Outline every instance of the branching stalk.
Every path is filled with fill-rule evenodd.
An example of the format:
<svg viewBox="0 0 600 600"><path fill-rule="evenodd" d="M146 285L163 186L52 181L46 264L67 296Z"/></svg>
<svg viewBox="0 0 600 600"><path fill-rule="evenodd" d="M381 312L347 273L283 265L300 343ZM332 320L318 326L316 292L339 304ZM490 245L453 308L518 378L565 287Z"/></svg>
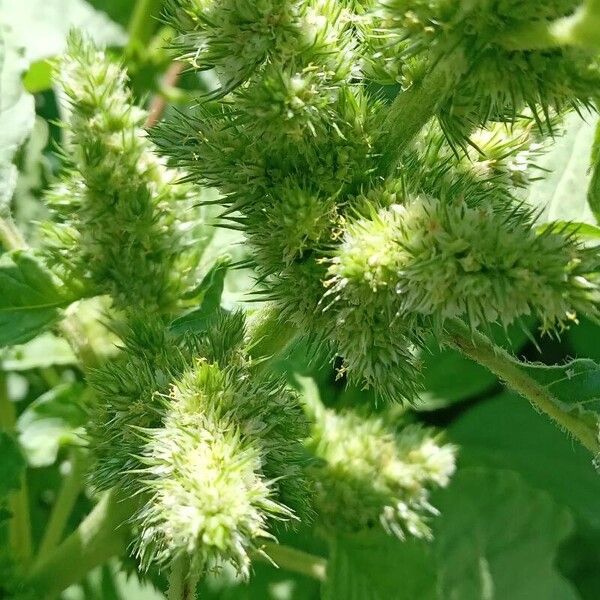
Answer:
<svg viewBox="0 0 600 600"><path fill-rule="evenodd" d="M24 563L28 563L32 555L32 542L29 503L28 489L26 475L22 474L19 489L12 492L8 499L8 507L11 514L9 525L9 543L15 557ZM16 413L14 405L9 399L6 374L0 371L0 431L14 433L16 421Z"/></svg>
<svg viewBox="0 0 600 600"><path fill-rule="evenodd" d="M534 407L547 415L562 428L567 431L594 455L600 454L600 444L597 433L593 428L575 416L561 409L556 399L548 389L538 383L523 370L519 362L503 349L496 346L486 337L478 332L474 332L461 322L457 321L447 322L446 329L450 343L465 355L487 368L505 382L507 386L531 402Z"/></svg>
<svg viewBox="0 0 600 600"><path fill-rule="evenodd" d="M452 87L458 79L467 70L467 62L461 50L457 48L431 66L423 79L398 95L391 106L383 125L383 136L381 150L381 169L393 170L403 152L411 141L434 115Z"/></svg>
<svg viewBox="0 0 600 600"><path fill-rule="evenodd" d="M276 565L284 569L304 575L322 581L326 580L327 563L327 559L286 546L274 543L266 542L264 546L263 550Z"/></svg>
<svg viewBox="0 0 600 600"><path fill-rule="evenodd" d="M127 523L133 511L132 501L119 499L114 492L109 492L100 501L74 532L47 557L35 565L30 575L29 584L39 591L40 598L51 598L82 579L92 569L125 552L128 538Z"/></svg>
<svg viewBox="0 0 600 600"><path fill-rule="evenodd" d="M43 537L41 542L36 561L41 564L50 553L58 544L61 540L69 517L83 487L83 475L84 467L82 457L78 451L73 451L70 463L70 472L65 477L59 492L57 496Z"/></svg>
<svg viewBox="0 0 600 600"><path fill-rule="evenodd" d="M138 46L144 47L150 40L157 23L157 19L164 0L137 0L129 24L129 39L128 50Z"/></svg>

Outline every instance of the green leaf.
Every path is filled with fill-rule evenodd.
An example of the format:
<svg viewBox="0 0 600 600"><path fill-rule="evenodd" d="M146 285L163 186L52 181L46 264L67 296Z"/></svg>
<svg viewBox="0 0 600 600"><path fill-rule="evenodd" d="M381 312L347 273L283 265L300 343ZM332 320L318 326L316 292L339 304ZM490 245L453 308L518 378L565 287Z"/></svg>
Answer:
<svg viewBox="0 0 600 600"><path fill-rule="evenodd" d="M551 223L546 223L538 227L537 231L541 233L550 228L555 229L555 228L567 234L577 234L578 237L585 241L586 240L593 242L600 241L600 227L596 225L585 223L569 221L555 221Z"/></svg>
<svg viewBox="0 0 600 600"><path fill-rule="evenodd" d="M51 366L76 365L77 360L68 342L48 332L35 338L28 343L0 350L0 369L7 371L24 371L34 369L43 369Z"/></svg>
<svg viewBox="0 0 600 600"><path fill-rule="evenodd" d="M420 396L419 400L415 407L418 411L430 411L442 408L469 398L473 398L483 393L493 387L497 381L496 377L487 369L465 357L458 352L451 349L436 349L429 351L424 351L422 355L425 390Z"/></svg>
<svg viewBox="0 0 600 600"><path fill-rule="evenodd" d="M33 97L24 90L21 80L22 73L27 68L27 63L20 50L13 31L3 23L0 17L0 129L1 133L0 140L0 218L7 212L17 180L17 174L16 169L12 163L17 151L27 138L33 126L35 114Z"/></svg>
<svg viewBox="0 0 600 600"><path fill-rule="evenodd" d="M597 343L600 338L600 326L584 317L581 316L579 325L570 328L566 335L574 356L590 358L600 363L600 344Z"/></svg>
<svg viewBox="0 0 600 600"><path fill-rule="evenodd" d="M586 113L585 118L573 112L566 117L563 128L564 134L557 138L550 151L536 161L536 165L547 171L544 177L530 186L528 197L529 203L542 210L541 221L545 222L558 221L574 221L595 224L595 218L588 204L587 195L591 174L589 169L591 153L598 116Z"/></svg>
<svg viewBox="0 0 600 600"><path fill-rule="evenodd" d="M600 122L596 127L593 145L592 148L592 155L591 160L592 164L591 169L591 180L588 189L588 203L597 221L600 216Z"/></svg>
<svg viewBox="0 0 600 600"><path fill-rule="evenodd" d="M573 442L557 427L544 416L535 411L527 401L517 395L503 393L471 408L449 428L448 437L460 447L460 466L486 466L516 470L533 486L547 491L557 501L571 508L580 520L588 523L590 527L600 528L600 479L586 450Z"/></svg>
<svg viewBox="0 0 600 600"><path fill-rule="evenodd" d="M350 536L343 536L332 541L328 569L328 576L323 588L322 595L323 600L433 600L437 599L436 588L436 573L431 548L424 542L412 539L402 542L381 532L368 532Z"/></svg>
<svg viewBox="0 0 600 600"><path fill-rule="evenodd" d="M52 276L34 256L23 251L16 251L0 256L0 288L3 292L0 296L0 347L23 343L28 341L54 324L60 316L59 309L68 305L75 298L68 298L54 280Z"/></svg>
<svg viewBox="0 0 600 600"><path fill-rule="evenodd" d="M579 359L562 365L523 365L522 369L550 392L559 406L565 410L576 410L581 409L597 414L592 423L597 423L597 416L600 412L600 365L591 359Z"/></svg>
<svg viewBox="0 0 600 600"><path fill-rule="evenodd" d="M112 20L126 27L129 22L136 0L90 0L90 4L96 8L105 12L109 15Z"/></svg>
<svg viewBox="0 0 600 600"><path fill-rule="evenodd" d="M23 84L26 90L31 93L38 93L48 89L52 86L52 74L53 68L50 60L46 59L37 61L31 64L23 80Z"/></svg>
<svg viewBox="0 0 600 600"><path fill-rule="evenodd" d="M518 474L508 471L495 471L483 469L465 469L459 471L448 489L439 492L433 502L442 515L434 520L435 551L439 581L439 597L444 599L471 600L575 600L579 597L571 584L555 570L553 565L559 545L572 531L573 524L569 511L556 504L548 494L530 487Z"/></svg>
<svg viewBox="0 0 600 600"><path fill-rule="evenodd" d="M102 12L96 10L83 0L28 0L21 2L10 0L0 0L0 22L10 26L15 31L15 45L24 48L27 61L31 63L61 54L65 48L66 36L72 28L80 29L101 45L114 46L123 46L126 42L126 34L120 26L114 23Z"/></svg>
<svg viewBox="0 0 600 600"><path fill-rule="evenodd" d="M421 395L415 409L419 411L431 411L446 407L458 402L474 398L483 394L495 386L498 380L489 370L466 357L459 352L448 348L439 348L437 341L433 340L421 354L423 378L425 386L424 391ZM523 348L529 338L524 328L529 330L533 329L535 322L531 319L526 319L522 325L511 326L507 332L499 326L494 326L491 331L492 337L497 344L516 353Z"/></svg>
<svg viewBox="0 0 600 600"><path fill-rule="evenodd" d="M220 258L216 262L196 288L187 294L187 297L200 298L200 306L175 319L170 326L171 330L177 334L182 334L187 332L198 333L204 331L213 318L214 318L221 306L221 297L223 293L225 279L230 263L229 258Z"/></svg>
<svg viewBox="0 0 600 600"><path fill-rule="evenodd" d="M19 434L19 440L29 464L34 467L41 467L50 465L55 462L59 449L65 445L80 445L83 441L84 426L87 416L82 404L82 395L84 391L84 386L78 383L61 384L46 393L30 404L20 416L17 422L17 430Z"/></svg>
<svg viewBox="0 0 600 600"><path fill-rule="evenodd" d="M11 491L20 488L20 478L26 463L16 440L6 432L0 431L0 500Z"/></svg>

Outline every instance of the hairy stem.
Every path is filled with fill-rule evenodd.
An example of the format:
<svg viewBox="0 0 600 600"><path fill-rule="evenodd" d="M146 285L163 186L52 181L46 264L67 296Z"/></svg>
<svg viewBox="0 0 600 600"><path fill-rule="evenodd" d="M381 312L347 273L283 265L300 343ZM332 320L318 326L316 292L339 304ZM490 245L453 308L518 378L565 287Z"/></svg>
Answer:
<svg viewBox="0 0 600 600"><path fill-rule="evenodd" d="M498 347L482 334L470 330L464 323L457 321L451 321L446 324L446 330L450 343L465 355L487 368L505 382L507 386L531 402L534 407L547 415L595 455L600 454L600 444L596 431L586 423L561 409L556 399L548 389L538 383L522 369L520 363L503 349Z"/></svg>
<svg viewBox="0 0 600 600"><path fill-rule="evenodd" d="M75 313L71 313L62 320L58 326L60 333L69 343L80 363L86 369L93 369L99 366L102 361L93 346L80 319Z"/></svg>
<svg viewBox="0 0 600 600"><path fill-rule="evenodd" d="M32 543L29 500L26 473L22 474L19 489L10 493L8 499L8 506L11 516L9 523L9 542L14 558L26 564L32 557ZM4 431L10 434L14 434L16 421L16 411L14 405L9 399L6 374L0 370L0 431Z"/></svg>
<svg viewBox="0 0 600 600"><path fill-rule="evenodd" d="M253 360L258 364L255 370L262 370L265 364L268 360L286 349L296 337L299 333L296 327L288 322L282 321L277 310L271 307L267 307L254 314L248 325L248 332L247 336L248 344L248 351Z"/></svg>
<svg viewBox="0 0 600 600"><path fill-rule="evenodd" d="M393 170L406 147L433 116L454 85L467 69L467 62L461 50L457 48L430 66L424 77L407 90L399 93L391 106L382 127L381 154L381 165L384 170Z"/></svg>
<svg viewBox="0 0 600 600"><path fill-rule="evenodd" d="M38 563L42 563L53 549L56 547L61 540L69 517L83 487L83 474L84 470L83 459L78 451L73 451L70 463L70 472L65 477L55 502L41 542L36 561Z"/></svg>
<svg viewBox="0 0 600 600"><path fill-rule="evenodd" d="M137 0L129 24L129 38L128 49L130 50L135 47L139 46L144 47L150 40L158 22L158 17L164 0Z"/></svg>
<svg viewBox="0 0 600 600"><path fill-rule="evenodd" d="M287 546L266 542L263 547L265 554L279 567L322 581L326 580L327 563L326 559Z"/></svg>
<svg viewBox="0 0 600 600"><path fill-rule="evenodd" d="M600 49L600 0L588 0L572 15L552 21L540 20L503 33L495 41L510 50L536 50L554 48L564 46L579 46L594 49Z"/></svg>
<svg viewBox="0 0 600 600"><path fill-rule="evenodd" d="M128 534L126 523L134 510L130 501L119 499L114 491L106 494L83 521L75 531L46 558L33 567L28 583L39 593L40 598L50 598L83 579L90 570L125 552L127 544Z"/></svg>
<svg viewBox="0 0 600 600"><path fill-rule="evenodd" d="M182 554L173 561L169 578L169 585L168 589L167 600L195 600L196 596L196 590L199 580L202 566L194 564L195 561L191 559L188 555Z"/></svg>

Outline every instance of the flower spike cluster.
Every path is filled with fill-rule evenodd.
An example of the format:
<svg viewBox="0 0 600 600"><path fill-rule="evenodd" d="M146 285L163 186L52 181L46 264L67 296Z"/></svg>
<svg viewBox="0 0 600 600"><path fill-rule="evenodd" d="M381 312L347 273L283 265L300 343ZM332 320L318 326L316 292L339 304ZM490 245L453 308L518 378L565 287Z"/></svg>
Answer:
<svg viewBox="0 0 600 600"><path fill-rule="evenodd" d="M543 123L552 131L551 112L571 108L591 107L600 81L600 65L596 53L578 48L512 48L505 45L504 37L514 30L543 22L548 23L574 13L582 4L577 0L561 0L549 2L542 0L521 1L477 0L473 2L440 0L378 0L376 13L382 14L392 40L399 38L406 40L400 54L406 64L404 72L405 85L409 85L419 70L410 61L438 60L460 48L465 58L459 82L439 112L445 131L458 140L470 134L473 128L492 120L513 120L526 109L532 110L539 124Z"/></svg>
<svg viewBox="0 0 600 600"><path fill-rule="evenodd" d="M222 315L204 335L179 338L142 318L132 321L122 335L125 350L120 360L97 370L92 382L97 397L91 435L95 458L94 482L99 489L116 486L143 501L132 522L138 533L135 550L143 568L168 565L179 555L195 556L203 566L233 565L242 575L248 576L251 551L259 551L262 540L273 537L275 522L311 518L308 482L302 468L306 460L301 442L308 434L307 420L297 398L279 379L264 375L254 375L241 347L245 327L242 314Z"/></svg>
<svg viewBox="0 0 600 600"><path fill-rule="evenodd" d="M282 0L209 2L174 0L169 11L185 58L196 68L213 69L222 84L211 97L204 98L196 114L175 117L162 124L152 136L162 152L193 181L217 187L222 195L223 219L246 233L265 300L270 300L282 319L323 344L344 361L341 372L350 382L374 389L380 397L393 400L414 399L419 387L417 351L432 328L439 332L447 319L463 318L474 328L496 322L506 325L528 314L536 314L545 330L566 326L578 312L596 315L598 297L595 252L583 247L577 236L555 225L538 232L534 215L519 201L519 192L534 176L535 157L543 147L541 121L554 127L563 108L588 106L599 82L595 58L577 49L507 50L498 36L512 27L571 14L578 4L573 0L548 3L426 0L374 0L361 2L318 0ZM414 133L412 143L395 148L389 143L406 128ZM424 82L434 74L447 72L441 80L454 85L429 90ZM433 101L419 93L437 94ZM402 82L403 89L385 87Z"/></svg>
<svg viewBox="0 0 600 600"><path fill-rule="evenodd" d="M143 129L146 113L133 104L131 93L126 86L126 75L121 66L107 59L105 52L74 33L70 36L68 52L57 64L57 85L66 98L68 115L63 125L67 139L64 151L68 167L60 183L52 189L47 199L54 211L57 222L48 229L47 244L57 261L73 278L85 281L90 295L109 294L118 308L126 309L143 303L149 310L170 308L181 292L186 273L191 267L189 255L183 256L182 223L184 210L189 208L187 187L175 185L180 174L167 169L152 151L153 146Z"/></svg>
<svg viewBox="0 0 600 600"><path fill-rule="evenodd" d="M427 520L438 512L429 502L430 490L447 486L455 470L455 448L449 444L443 444L432 434L416 425L395 425L390 415L371 416L355 411L336 412L321 407L317 412L309 444L314 453L321 460L310 471L315 480L316 503L322 524L334 531L353 532L380 526L389 534L405 540L408 536L428 539L431 535Z"/></svg>

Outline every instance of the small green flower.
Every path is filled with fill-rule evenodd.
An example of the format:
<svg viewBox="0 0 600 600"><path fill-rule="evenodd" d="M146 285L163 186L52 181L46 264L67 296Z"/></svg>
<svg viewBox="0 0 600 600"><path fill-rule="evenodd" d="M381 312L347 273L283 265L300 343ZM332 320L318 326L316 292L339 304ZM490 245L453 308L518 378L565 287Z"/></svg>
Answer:
<svg viewBox="0 0 600 600"><path fill-rule="evenodd" d="M316 505L324 525L334 531L354 531L381 526L389 533L403 540L407 537L429 538L431 534L428 524L429 517L438 513L429 502L430 489L447 486L455 468L455 448L449 444L441 444L435 436L415 425L397 428L382 416L371 416L349 411L340 413L324 410L317 414L309 446L322 462L311 469L317 488Z"/></svg>

